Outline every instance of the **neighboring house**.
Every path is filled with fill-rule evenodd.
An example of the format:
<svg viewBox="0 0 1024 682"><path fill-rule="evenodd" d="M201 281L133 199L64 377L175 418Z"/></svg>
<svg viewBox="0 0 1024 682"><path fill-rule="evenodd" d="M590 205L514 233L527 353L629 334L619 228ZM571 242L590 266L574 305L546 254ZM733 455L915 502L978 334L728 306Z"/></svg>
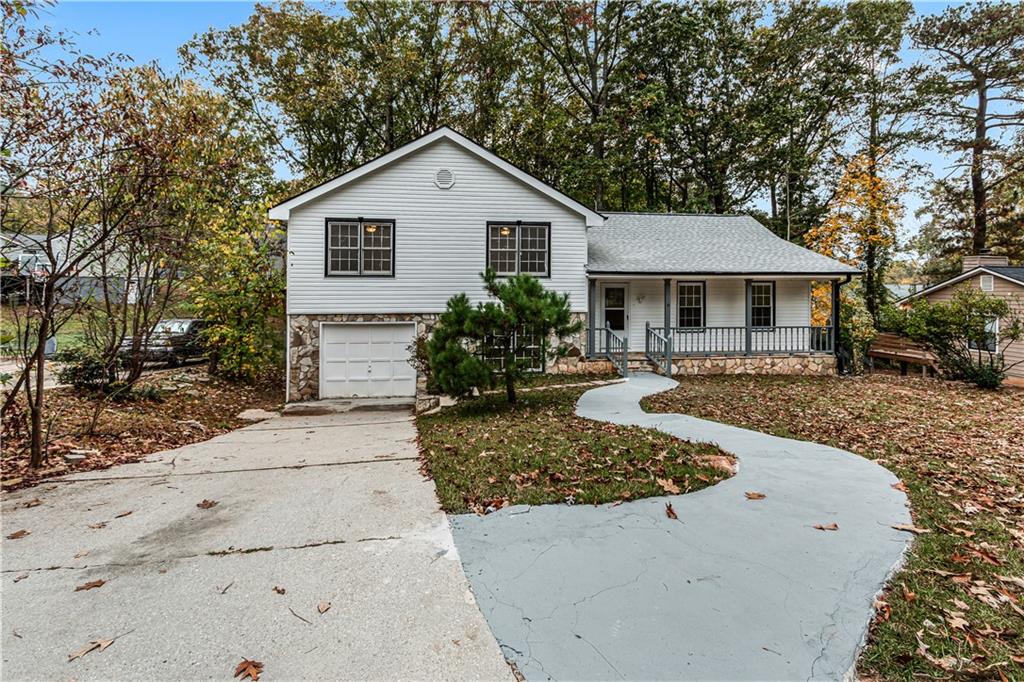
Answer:
<svg viewBox="0 0 1024 682"><path fill-rule="evenodd" d="M925 288L927 285L920 283L901 284L899 283L888 283L884 285L888 293L890 301L898 301L911 295Z"/></svg>
<svg viewBox="0 0 1024 682"><path fill-rule="evenodd" d="M554 362L551 371L578 371L613 364L625 373L627 353L635 363L650 360L674 373L834 373L837 323L818 328L811 325L811 282L831 281L835 298L841 283L860 273L857 269L782 240L750 217L627 213L599 214L448 128L441 128L355 169L285 201L270 210L270 218L287 222L288 399L414 395L418 379L408 361L415 336L429 331L451 296L465 292L473 302L487 300L479 274L489 265L500 274L529 273L541 278L546 288L566 293L573 313L586 323L586 330L571 340L570 356Z"/></svg>
<svg viewBox="0 0 1024 682"><path fill-rule="evenodd" d="M1008 258L1003 255L984 254L964 256L961 274L928 287L903 299L899 303L904 306L920 297L932 302L947 301L954 296L957 290L964 288L977 289L995 296L1006 298L1011 306L1020 316L1024 316L1024 267L1013 267L1008 265ZM1024 378L1024 342L1011 342L1002 352L1007 365L1018 363L1007 372L1009 376ZM1000 320L993 320L991 326L994 337L998 334Z"/></svg>
<svg viewBox="0 0 1024 682"><path fill-rule="evenodd" d="M22 303L30 292L35 301L41 294L40 281L52 267L45 248L46 235L22 233L0 233L0 289L3 301L18 304ZM128 287L129 302L134 302L134 290L121 268L122 276L104 274L97 263L89 261L79 271L60 281L57 285L61 302L70 303L74 301L97 298L103 295L105 281L116 296L121 296ZM64 267L69 257L68 237L58 235L53 238L52 247L58 267Z"/></svg>

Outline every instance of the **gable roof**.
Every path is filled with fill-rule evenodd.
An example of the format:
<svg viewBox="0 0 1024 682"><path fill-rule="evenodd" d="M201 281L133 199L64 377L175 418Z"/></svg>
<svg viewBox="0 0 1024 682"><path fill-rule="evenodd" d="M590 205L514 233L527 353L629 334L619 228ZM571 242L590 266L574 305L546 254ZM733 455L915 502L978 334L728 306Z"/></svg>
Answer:
<svg viewBox="0 0 1024 682"><path fill-rule="evenodd" d="M585 217L587 226L602 224L603 216L526 172L449 127L443 126L398 148L319 185L287 199L271 208L268 215L272 219L287 221L291 210L334 190L383 168L398 160L442 139L448 140L493 166L571 210Z"/></svg>
<svg viewBox="0 0 1024 682"><path fill-rule="evenodd" d="M967 271L942 281L903 298L897 302L907 301L929 294L980 274L989 274L1017 284L1024 287L1024 267L1018 266L979 266Z"/></svg>
<svg viewBox="0 0 1024 682"><path fill-rule="evenodd" d="M750 216L634 213L609 213L603 226L588 229L588 272L596 274L707 274L796 275L859 275L859 269L784 240Z"/></svg>

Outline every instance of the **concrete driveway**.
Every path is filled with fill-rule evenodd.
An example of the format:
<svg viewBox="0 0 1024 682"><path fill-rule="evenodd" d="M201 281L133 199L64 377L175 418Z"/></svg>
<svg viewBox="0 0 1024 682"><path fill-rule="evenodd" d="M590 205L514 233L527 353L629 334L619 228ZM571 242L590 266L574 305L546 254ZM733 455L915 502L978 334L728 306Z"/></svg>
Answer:
<svg viewBox="0 0 1024 682"><path fill-rule="evenodd" d="M583 417L654 428L687 440L713 442L738 456L738 475L689 495L653 498L615 505L508 508L484 517L465 515L453 519L456 544L484 613L506 655L530 679L841 680L850 675L873 612L873 598L901 558L911 536L890 526L910 522L905 495L891 486L898 480L881 466L851 453L822 445L776 437L682 415L645 414L637 403L643 396L672 388L674 380L642 373L623 383L591 390L582 396L576 410ZM665 504L671 502L679 520L666 517ZM747 491L764 493L764 500L747 500ZM837 530L815 529L836 523Z"/></svg>
<svg viewBox="0 0 1024 682"><path fill-rule="evenodd" d="M407 410L276 418L196 445L154 455L145 462L89 473L6 495L2 503L3 536L25 529L30 535L2 542L2 650L4 679L229 679L243 657L263 662L266 679L511 678L510 671L474 600L456 554L445 515L439 511L432 484L419 475L414 426ZM113 644L69 662L68 657L94 640L114 640ZM76 590L91 581L107 581L99 588Z"/></svg>

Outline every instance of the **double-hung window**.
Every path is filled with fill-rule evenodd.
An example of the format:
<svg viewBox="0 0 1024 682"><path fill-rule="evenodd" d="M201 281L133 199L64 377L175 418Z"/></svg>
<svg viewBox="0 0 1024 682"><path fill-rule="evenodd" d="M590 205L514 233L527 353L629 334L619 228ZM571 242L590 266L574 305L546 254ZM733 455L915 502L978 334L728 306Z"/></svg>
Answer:
<svg viewBox="0 0 1024 682"><path fill-rule="evenodd" d="M678 311L677 326L683 328L701 328L705 326L705 305L704 282L679 282L678 287Z"/></svg>
<svg viewBox="0 0 1024 682"><path fill-rule="evenodd" d="M753 327L775 327L775 311L774 307L775 297L774 282L752 282L751 287L751 323Z"/></svg>
<svg viewBox="0 0 1024 682"><path fill-rule="evenodd" d="M487 227L487 265L499 275L510 275L525 273L541 277L550 276L550 223L529 223L518 221L515 222L488 222Z"/></svg>
<svg viewBox="0 0 1024 682"><path fill-rule="evenodd" d="M356 218L354 219L326 219L326 232L325 274L329 276L392 276L394 271L394 220L385 220Z"/></svg>

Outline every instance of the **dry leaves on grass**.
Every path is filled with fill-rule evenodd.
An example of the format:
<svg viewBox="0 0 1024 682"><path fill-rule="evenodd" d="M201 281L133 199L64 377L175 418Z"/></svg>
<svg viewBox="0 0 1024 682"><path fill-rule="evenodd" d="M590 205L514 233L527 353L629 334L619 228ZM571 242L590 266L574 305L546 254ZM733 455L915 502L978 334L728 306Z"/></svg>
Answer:
<svg viewBox="0 0 1024 682"><path fill-rule="evenodd" d="M239 413L248 408L277 409L282 400L277 376L251 386L208 376L204 364L171 370L159 370L142 378L140 385L160 388L160 400L143 399L120 402L106 401L95 434L85 434L97 405L96 396L67 387L46 390L46 413L43 418L50 426L51 438L46 459L41 469L33 469L28 466L28 435L25 429L14 424L11 414L5 414L2 459L4 478L2 483L5 490L29 486L47 478L75 471L102 469L118 464L138 461L149 454L205 440L248 423L236 418ZM93 452L79 463L69 464L61 457L72 450L85 450Z"/></svg>
<svg viewBox="0 0 1024 682"><path fill-rule="evenodd" d="M681 491L678 485L675 484L671 479L667 479L657 478L656 481L659 486L667 493L672 494L679 494Z"/></svg>

